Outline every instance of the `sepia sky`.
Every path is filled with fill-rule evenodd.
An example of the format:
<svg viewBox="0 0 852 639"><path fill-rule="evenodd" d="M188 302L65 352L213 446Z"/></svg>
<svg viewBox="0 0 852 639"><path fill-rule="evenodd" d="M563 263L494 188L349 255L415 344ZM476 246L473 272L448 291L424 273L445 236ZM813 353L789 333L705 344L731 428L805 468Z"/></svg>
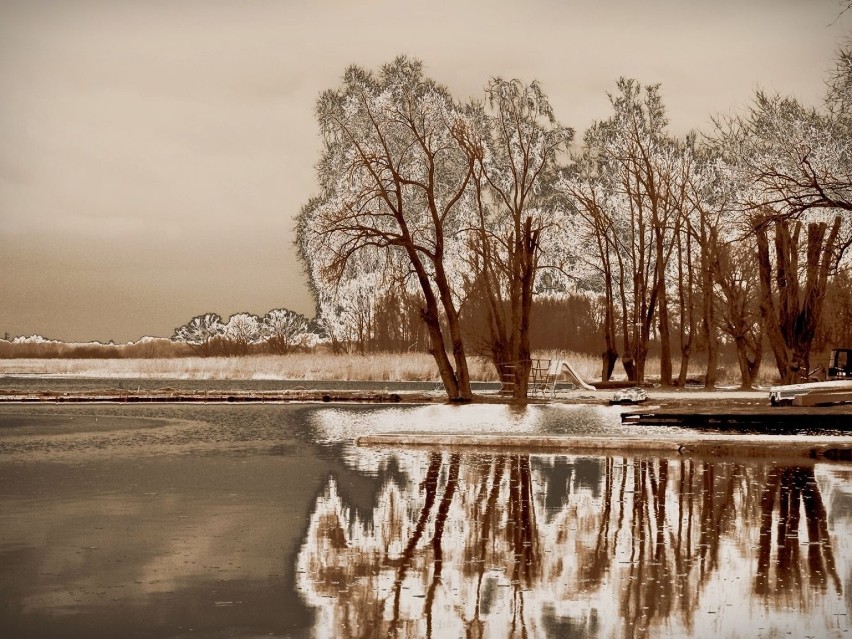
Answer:
<svg viewBox="0 0 852 639"><path fill-rule="evenodd" d="M173 329L203 311L261 313L283 306L312 316L314 310L293 247L293 217L316 189L313 170L320 149L313 104L320 91L336 86L347 64L375 68L402 53L423 59L428 73L460 98L479 96L490 75L541 81L561 121L582 133L594 120L608 116L607 93L622 74L646 83L660 82L674 133L708 128L711 114L732 113L747 105L757 87L792 95L809 104L818 105L837 47L852 35L852 10L839 18L839 0L494 0L410 2L406 0L4 0L0 5L0 337L35 334L66 340L132 341L143 335L171 336Z"/></svg>

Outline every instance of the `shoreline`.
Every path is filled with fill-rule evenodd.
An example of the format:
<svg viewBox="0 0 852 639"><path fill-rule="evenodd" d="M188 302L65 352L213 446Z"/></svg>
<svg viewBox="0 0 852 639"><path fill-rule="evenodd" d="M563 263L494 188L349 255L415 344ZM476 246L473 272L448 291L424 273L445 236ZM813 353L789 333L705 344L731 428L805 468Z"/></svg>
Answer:
<svg viewBox="0 0 852 639"><path fill-rule="evenodd" d="M352 381L352 388L312 388L308 385L282 389L233 389L221 388L197 389L165 387L152 389L102 388L79 390L42 389L36 390L0 389L0 403L171 403L195 402L199 403L294 402L340 402L454 404L441 390L405 389L406 383L401 382L393 383L397 388L367 388L374 384L364 383L365 388L357 388L360 382ZM660 388L648 390L648 399L641 404L615 403L630 408L663 404L667 406L700 406L704 410L719 402L740 407L768 405L768 394L764 391L718 390ZM523 401L499 394L494 384L492 388L478 389L470 402L458 402L462 404L496 403L509 405L546 404L553 403L613 405L613 393L612 389L596 389L558 388L554 394L546 393L532 394ZM423 386L412 382L410 386Z"/></svg>
<svg viewBox="0 0 852 639"><path fill-rule="evenodd" d="M0 389L0 405L119 405L166 404L203 405L326 403L332 404L405 405L496 405L517 406L574 405L613 406L621 411L621 423L639 428L643 426L667 426L689 428L700 431L760 432L767 435L796 432L827 432L836 437L852 431L852 410L849 405L807 407L771 406L768 391L720 388L710 391L700 388L648 388L646 401L639 403L614 403L613 391L559 388L553 396L550 392L536 394L523 401L498 394L496 385L476 390L472 401L457 404L448 400L445 394L433 387L426 391L421 383L390 383L383 387L377 383L347 382L348 388L301 385L288 388L250 387L227 388L227 379L211 383L209 388L110 388L111 377L88 380L90 388L51 387L49 377L44 388Z"/></svg>

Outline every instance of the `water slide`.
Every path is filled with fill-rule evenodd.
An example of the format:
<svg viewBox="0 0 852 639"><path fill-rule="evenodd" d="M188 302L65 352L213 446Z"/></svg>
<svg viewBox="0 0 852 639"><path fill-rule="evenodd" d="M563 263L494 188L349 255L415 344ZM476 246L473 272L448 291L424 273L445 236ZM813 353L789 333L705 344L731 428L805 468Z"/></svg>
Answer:
<svg viewBox="0 0 852 639"><path fill-rule="evenodd" d="M580 388L587 390L596 390L595 387L585 382L571 365L570 363L564 360L554 360L551 366L551 373L557 378L564 373L570 381Z"/></svg>

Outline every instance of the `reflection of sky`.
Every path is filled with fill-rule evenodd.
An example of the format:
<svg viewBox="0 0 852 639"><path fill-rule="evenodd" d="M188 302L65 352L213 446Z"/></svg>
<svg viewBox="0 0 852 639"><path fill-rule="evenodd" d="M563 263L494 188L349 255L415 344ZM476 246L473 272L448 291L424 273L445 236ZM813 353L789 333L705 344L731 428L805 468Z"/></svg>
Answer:
<svg viewBox="0 0 852 639"><path fill-rule="evenodd" d="M266 440L266 447L281 443L280 428L271 420L263 438L251 416L280 414L279 410L225 407L217 412L229 421L206 427L203 452L183 438L191 433L166 424L160 436L176 445L141 446L128 427L110 440L92 439L90 432L50 434L49 425L40 433L16 436L21 451L30 440L38 452L26 457L16 451L13 461L0 454L0 635L7 637L44 636L110 637L150 633L156 636L198 635L209 636L226 628L242 628L247 635L303 636L313 617L298 598L292 586L292 568L314 498L328 477L328 470L308 445L292 442L279 453L248 453L239 436ZM77 409L75 422L84 419ZM157 429L143 430L152 436Z"/></svg>

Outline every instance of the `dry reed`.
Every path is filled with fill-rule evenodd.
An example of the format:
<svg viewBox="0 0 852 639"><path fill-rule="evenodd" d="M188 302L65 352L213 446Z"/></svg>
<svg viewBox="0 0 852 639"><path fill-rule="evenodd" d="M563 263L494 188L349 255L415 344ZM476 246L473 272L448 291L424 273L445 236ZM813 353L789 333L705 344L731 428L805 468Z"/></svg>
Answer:
<svg viewBox="0 0 852 639"><path fill-rule="evenodd" d="M39 375L110 378L277 380L281 379L315 381L438 381L437 369L432 357L425 353L381 353L367 354L296 353L285 355L254 355L239 357L202 357L103 359L0 359L0 375ZM572 365L582 379L593 382L601 380L601 363L598 356L580 353L544 351L535 353L533 357L545 359L564 359ZM493 381L497 379L493 364L482 358L472 358L468 361L472 381ZM777 383L778 375L771 358L766 358L755 382L761 384ZM739 372L735 364L727 364L719 369L719 384L739 384ZM693 380L703 380L705 363L696 359L690 364L688 377ZM660 358L649 358L646 368L646 378L651 381L659 378ZM623 369L618 363L612 379L620 381L626 379ZM676 375L679 363L674 361Z"/></svg>
<svg viewBox="0 0 852 639"><path fill-rule="evenodd" d="M437 381L437 371L433 358L423 353L350 355L321 353L317 354L298 353L286 355L266 355L235 357L198 357L143 359L0 359L0 375L42 375L109 378L202 379L236 379L240 380L261 379L380 381ZM495 378L488 365L478 360L470 360L471 376L479 381Z"/></svg>

